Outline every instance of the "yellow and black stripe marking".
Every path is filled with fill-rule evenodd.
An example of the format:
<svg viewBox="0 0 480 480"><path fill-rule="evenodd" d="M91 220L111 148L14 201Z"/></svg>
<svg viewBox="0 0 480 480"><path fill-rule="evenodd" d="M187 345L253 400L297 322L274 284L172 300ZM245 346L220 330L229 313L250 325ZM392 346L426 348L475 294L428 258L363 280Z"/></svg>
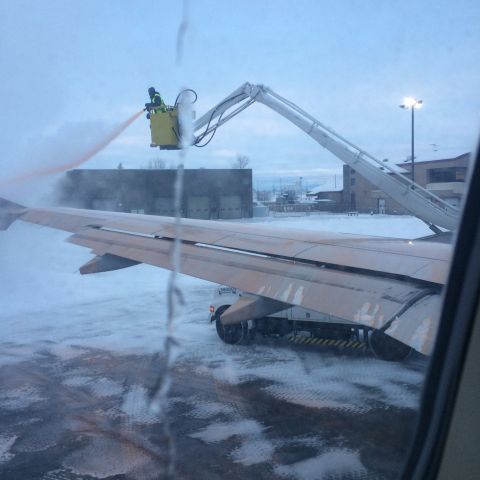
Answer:
<svg viewBox="0 0 480 480"><path fill-rule="evenodd" d="M286 337L287 341L300 345L330 346L342 349L359 349L365 351L368 347L366 343L360 341L354 340L341 340L325 338L311 337L307 337L299 335L290 335Z"/></svg>

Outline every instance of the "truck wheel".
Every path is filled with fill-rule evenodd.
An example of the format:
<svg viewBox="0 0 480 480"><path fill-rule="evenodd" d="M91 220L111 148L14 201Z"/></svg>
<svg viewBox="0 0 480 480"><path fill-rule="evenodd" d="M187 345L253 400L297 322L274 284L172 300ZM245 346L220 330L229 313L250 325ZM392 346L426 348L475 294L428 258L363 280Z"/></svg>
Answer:
<svg viewBox="0 0 480 480"><path fill-rule="evenodd" d="M223 306L218 309L215 316L215 323L218 336L222 339L225 343L235 345L239 344L246 343L248 339L248 325L245 321L238 324L228 325L223 325L220 320L221 314L230 306L226 305L228 306Z"/></svg>
<svg viewBox="0 0 480 480"><path fill-rule="evenodd" d="M402 343L378 330L374 330L369 337L369 343L371 349L377 358L388 361L402 361L411 353L412 349L411 347Z"/></svg>

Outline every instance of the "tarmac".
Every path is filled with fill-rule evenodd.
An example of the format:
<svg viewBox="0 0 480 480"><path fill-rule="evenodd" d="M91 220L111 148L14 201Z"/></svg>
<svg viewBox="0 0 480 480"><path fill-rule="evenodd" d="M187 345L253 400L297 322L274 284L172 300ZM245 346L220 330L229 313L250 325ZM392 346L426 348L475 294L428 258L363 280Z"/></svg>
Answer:
<svg viewBox="0 0 480 480"><path fill-rule="evenodd" d="M325 398L322 405L310 406L271 394L279 383L253 376L238 383L220 380L205 369L200 370L194 359L177 363L172 373L172 386L167 416L175 445L175 478L216 479L274 478L383 479L396 478L407 453L414 430L416 410L385 405L380 391L376 401L369 400L367 408L355 407ZM162 369L162 359L156 355L122 355L99 349L82 349L70 359L60 358L47 349L35 351L35 360L0 367L0 423L2 427L0 442L0 478L12 480L163 479L168 460L167 443L162 425L165 418L149 409L148 396ZM279 349L297 349L296 354L322 355L321 349L311 353L306 347L279 345ZM401 368L422 369L422 360L415 359ZM353 353L350 361L363 363L366 355ZM418 385L402 385L418 393ZM307 393L296 390L295 394L300 398ZM3 345L3 351L19 346ZM243 355L248 355L249 346L245 345ZM260 343L255 349L270 348Z"/></svg>

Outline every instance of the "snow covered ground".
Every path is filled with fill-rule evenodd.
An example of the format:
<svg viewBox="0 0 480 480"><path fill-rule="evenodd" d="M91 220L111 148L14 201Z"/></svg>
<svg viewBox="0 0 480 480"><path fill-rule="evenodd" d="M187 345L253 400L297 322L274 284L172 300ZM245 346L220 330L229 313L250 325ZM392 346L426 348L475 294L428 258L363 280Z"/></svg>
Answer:
<svg viewBox="0 0 480 480"><path fill-rule="evenodd" d="M293 216L283 216L284 214L279 214L270 217L245 220L242 222L255 223L266 223L277 227L286 228L305 229L315 231L324 231L340 233L351 233L356 234L411 239L431 235L433 233L425 223L414 217L408 216L375 215L361 214L354 216L349 216L345 214L313 213L309 215Z"/></svg>
<svg viewBox="0 0 480 480"><path fill-rule="evenodd" d="M265 478L329 478L333 475L361 476L373 472L388 476L401 462L398 451L407 452L405 441L412 427L426 364L416 357L403 364L386 363L371 357L264 344L234 347L223 344L208 321L208 308L214 285L182 275L181 284L187 303L176 325L176 337L179 344L175 378L184 379L186 386L172 389L172 416L183 419L181 440L203 448L207 452L224 451L225 472L231 464L247 469L239 473ZM147 363L162 350L166 312L166 294L169 272L145 265L103 274L81 276L77 269L92 257L88 250L63 242L69 234L19 222L0 234L1 325L0 372L17 372L20 365L42 364L47 357L57 366L51 378L59 378L55 388L86 392L88 397L110 402L109 407L95 406L108 416L115 407L116 417L126 419L130 425L158 426L162 419L149 410L147 398L150 370L132 371L120 379L115 376L133 356ZM384 472L371 462L356 438L359 434L315 424L303 418L304 427L291 433L277 414L258 405L289 406L290 412L308 412L321 423L333 413L350 425L362 417L370 422L381 414L407 416L409 422L402 439L393 441L391 466ZM431 234L425 224L410 216L354 216L321 214L299 217L261 219L277 227L413 238ZM157 478L141 467L143 456L132 462L115 463L115 468L91 462L88 456L99 442L110 458L116 457L105 435L93 435L88 444L58 461L58 477L48 472L42 478L77 478L82 474L104 479L117 473L132 478ZM32 422L39 419L27 413L49 399L53 386L46 391L31 379L11 383L0 392L0 413L19 411ZM0 466L14 479L20 462L25 461L23 420L9 422L0 436ZM98 358L91 352L108 352L118 369L94 369ZM59 438L42 444L46 454L60 442ZM380 434L378 449L383 451L385 440ZM211 471L223 472L221 463ZM227 399L232 388L234 401ZM62 426L63 431L75 428Z"/></svg>

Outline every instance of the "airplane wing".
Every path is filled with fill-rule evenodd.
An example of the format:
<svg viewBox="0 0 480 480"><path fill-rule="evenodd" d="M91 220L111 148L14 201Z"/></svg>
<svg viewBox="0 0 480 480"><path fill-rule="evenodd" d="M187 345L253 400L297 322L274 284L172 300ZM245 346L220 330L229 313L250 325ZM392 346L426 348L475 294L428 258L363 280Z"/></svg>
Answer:
<svg viewBox="0 0 480 480"><path fill-rule="evenodd" d="M260 298L255 306L245 300L221 319L225 323L241 322L253 314L259 316L278 311L289 305L296 305L322 313L330 317L360 324L379 330L427 355L431 352L436 332L442 287L446 281L451 251L450 245L430 242L277 228L271 226L202 220L183 219L178 236L182 242L180 271L185 274L237 288ZM0 229L7 229L16 219L74 233L67 241L91 249L95 257L79 269L82 274L108 271L144 263L172 270L171 249L177 234L174 218L167 217L65 208L29 208L0 198Z"/></svg>

